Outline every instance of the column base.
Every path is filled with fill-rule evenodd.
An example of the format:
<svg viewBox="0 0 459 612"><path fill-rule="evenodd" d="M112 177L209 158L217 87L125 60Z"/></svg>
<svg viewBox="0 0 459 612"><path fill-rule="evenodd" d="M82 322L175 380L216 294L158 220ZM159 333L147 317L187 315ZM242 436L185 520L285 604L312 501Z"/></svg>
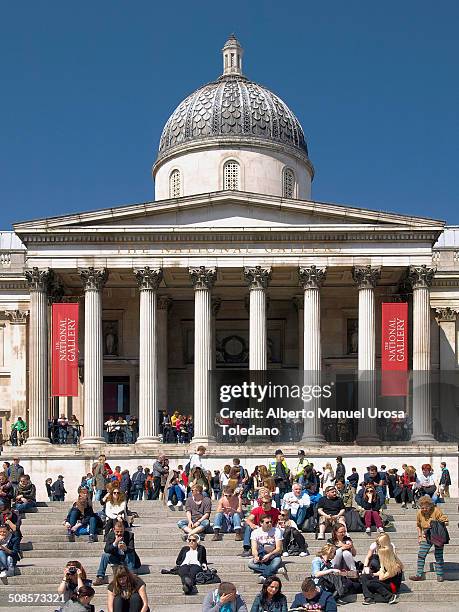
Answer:
<svg viewBox="0 0 459 612"><path fill-rule="evenodd" d="M200 437L193 437L191 444L195 446L198 445L204 445L217 442L214 436L202 436Z"/></svg>
<svg viewBox="0 0 459 612"><path fill-rule="evenodd" d="M136 440L135 444L136 446L149 445L158 444L159 442L159 436L143 436L145 437L140 437Z"/></svg>
<svg viewBox="0 0 459 612"><path fill-rule="evenodd" d="M436 444L437 442L432 434L425 432L427 433L423 433L412 435L410 442L422 443L427 443Z"/></svg>
<svg viewBox="0 0 459 612"><path fill-rule="evenodd" d="M45 447L51 445L49 438L45 437L29 437L26 441L24 445L25 446L40 446Z"/></svg>
<svg viewBox="0 0 459 612"><path fill-rule="evenodd" d="M97 446L104 445L106 444L106 440L102 437L84 437L81 441L80 445L83 446Z"/></svg>
<svg viewBox="0 0 459 612"><path fill-rule="evenodd" d="M310 435L304 436L298 444L300 444L307 447L314 446L322 446L326 444L326 442L325 438L322 434L319 434L315 435Z"/></svg>

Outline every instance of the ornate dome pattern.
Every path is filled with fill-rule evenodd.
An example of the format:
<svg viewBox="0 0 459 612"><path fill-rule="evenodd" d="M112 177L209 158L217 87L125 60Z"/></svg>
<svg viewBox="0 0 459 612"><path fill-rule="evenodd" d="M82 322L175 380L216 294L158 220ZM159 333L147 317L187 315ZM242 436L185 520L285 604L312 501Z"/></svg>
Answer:
<svg viewBox="0 0 459 612"><path fill-rule="evenodd" d="M186 98L175 110L165 125L160 141L159 158L176 148L187 143L197 143L206 139L229 141L234 136L236 141L243 139L263 140L294 148L307 157L308 152L302 128L297 118L283 101L269 90L239 74L224 76L198 89Z"/></svg>

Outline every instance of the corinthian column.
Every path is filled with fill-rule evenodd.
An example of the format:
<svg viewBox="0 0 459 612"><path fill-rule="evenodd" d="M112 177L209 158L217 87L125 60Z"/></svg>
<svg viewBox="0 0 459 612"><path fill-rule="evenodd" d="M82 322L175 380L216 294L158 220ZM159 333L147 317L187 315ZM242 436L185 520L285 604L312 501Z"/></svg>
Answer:
<svg viewBox="0 0 459 612"><path fill-rule="evenodd" d="M326 277L326 268L318 268L313 265L309 267L299 268L299 283L304 291L303 353L304 383L311 386L321 385L321 334L320 289ZM321 423L318 413L320 406L320 398L312 398L310 402L304 404L305 409L314 413L314 417L305 419L302 443L306 445L315 445L322 444L325 440L321 430Z"/></svg>
<svg viewBox="0 0 459 612"><path fill-rule="evenodd" d="M193 443L207 443L213 439L212 432L212 406L210 382L210 372L212 368L212 324L211 291L216 278L216 268L201 267L189 269L190 278L195 291L195 313L194 366L194 409L195 431Z"/></svg>
<svg viewBox="0 0 459 612"><path fill-rule="evenodd" d="M359 293L358 345L358 356L359 384L358 395L359 409L364 409L366 414L369 408L376 408L375 365L375 302L374 289L381 275L381 268L368 266L353 268L353 278L358 287ZM377 433L377 420L366 416L359 421L358 436L357 440L359 444L375 444L380 442Z"/></svg>
<svg viewBox="0 0 459 612"><path fill-rule="evenodd" d="M433 442L431 404L430 369L430 288L436 270L423 265L418 267L410 266L408 278L413 290L413 434L411 440L415 442Z"/></svg>
<svg viewBox="0 0 459 612"><path fill-rule="evenodd" d="M26 415L27 405L26 401L27 395L27 356L26 352L27 346L27 319L29 315L29 311L25 310L5 311L10 321L11 339L12 350L14 357L11 364L11 422L15 422L20 415L26 421Z"/></svg>
<svg viewBox="0 0 459 612"><path fill-rule="evenodd" d="M90 268L79 270L85 294L85 331L84 354L84 370L85 374L84 385L84 419L82 444L92 445L104 443L103 432L103 356L102 333L102 290L108 278L108 270Z"/></svg>
<svg viewBox="0 0 459 612"><path fill-rule="evenodd" d="M168 410L168 316L172 303L172 299L168 296L160 294L157 298L157 374L157 402L159 411Z"/></svg>
<svg viewBox="0 0 459 612"><path fill-rule="evenodd" d="M156 312L157 290L162 279L162 269L152 269L147 266L134 272L139 286L140 294L140 331L139 360L139 437L136 443L140 445L158 441L158 397L157 380L158 376L156 322Z"/></svg>
<svg viewBox="0 0 459 612"><path fill-rule="evenodd" d="M266 319L267 303L266 289L271 278L271 269L258 266L253 267L246 267L244 270L245 279L249 287L250 294L249 315L249 371L259 371L267 369L267 323Z"/></svg>
<svg viewBox="0 0 459 612"><path fill-rule="evenodd" d="M35 267L30 270L25 270L24 274L30 291L30 317L29 340L29 436L26 444L33 445L46 445L50 443L48 436L48 320L47 289L53 275L52 271L39 269Z"/></svg>

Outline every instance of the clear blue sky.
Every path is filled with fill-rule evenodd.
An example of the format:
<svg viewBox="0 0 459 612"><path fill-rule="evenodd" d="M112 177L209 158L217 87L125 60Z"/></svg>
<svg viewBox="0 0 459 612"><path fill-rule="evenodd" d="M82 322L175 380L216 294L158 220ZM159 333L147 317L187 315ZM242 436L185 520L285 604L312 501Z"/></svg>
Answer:
<svg viewBox="0 0 459 612"><path fill-rule="evenodd" d="M154 199L151 171L163 125L177 104L190 92L221 73L220 51L229 33L235 31L245 50L244 73L270 88L287 102L303 124L316 174L313 186L313 199L440 218L459 224L458 190L459 128L459 1L450 0L435 3L424 0L369 2L364 0L292 1L178 1L172 2L107 0L70 2L60 0L9 2L0 2L0 227L7 230L13 222Z"/></svg>

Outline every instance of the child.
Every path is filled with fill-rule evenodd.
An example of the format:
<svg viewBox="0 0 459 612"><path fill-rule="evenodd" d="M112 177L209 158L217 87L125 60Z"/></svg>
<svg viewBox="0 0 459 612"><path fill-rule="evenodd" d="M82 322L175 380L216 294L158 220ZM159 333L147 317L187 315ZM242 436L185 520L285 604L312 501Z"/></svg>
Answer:
<svg viewBox="0 0 459 612"><path fill-rule="evenodd" d="M52 486L52 478L48 478L45 480L45 484L49 501L54 501L54 499L51 484Z"/></svg>

